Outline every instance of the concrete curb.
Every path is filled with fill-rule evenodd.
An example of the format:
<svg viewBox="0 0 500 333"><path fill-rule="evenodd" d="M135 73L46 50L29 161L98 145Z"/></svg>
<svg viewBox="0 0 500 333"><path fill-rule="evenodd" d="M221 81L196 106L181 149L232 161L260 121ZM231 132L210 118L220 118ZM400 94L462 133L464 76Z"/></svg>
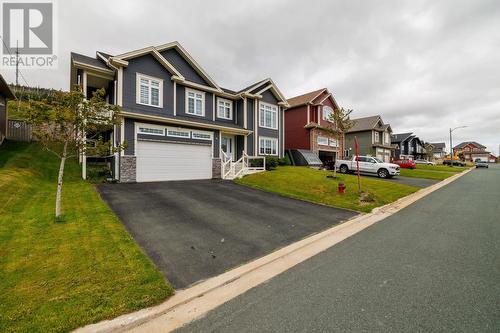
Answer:
<svg viewBox="0 0 500 333"><path fill-rule="evenodd" d="M384 206L376 208L371 213L359 215L341 224L292 244L251 262L227 272L199 283L187 289L178 291L175 295L160 305L144 309L109 320L85 326L74 331L80 333L100 333L132 331L137 332L168 332L180 327L233 298L302 262L395 213L422 198L459 178L472 170L471 168Z"/></svg>

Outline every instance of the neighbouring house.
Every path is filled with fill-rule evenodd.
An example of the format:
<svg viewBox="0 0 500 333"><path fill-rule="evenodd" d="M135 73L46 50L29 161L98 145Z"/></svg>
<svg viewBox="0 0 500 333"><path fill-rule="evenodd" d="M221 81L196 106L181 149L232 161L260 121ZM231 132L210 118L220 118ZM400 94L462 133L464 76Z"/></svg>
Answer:
<svg viewBox="0 0 500 333"><path fill-rule="evenodd" d="M443 142L438 142L434 143L430 143L433 147L432 154L434 159L440 160L445 158L446 152L446 144Z"/></svg>
<svg viewBox="0 0 500 333"><path fill-rule="evenodd" d="M354 119L353 120L353 127L345 134L345 147L344 156L347 158L352 157L355 153L355 137L357 138L358 142L359 155L363 155L374 156L386 162L390 162L394 148L391 144L392 127L388 124L384 123L380 115Z"/></svg>
<svg viewBox="0 0 500 333"><path fill-rule="evenodd" d="M490 153L488 160L488 162L492 163L496 163L498 162L498 158L494 155Z"/></svg>
<svg viewBox="0 0 500 333"><path fill-rule="evenodd" d="M8 115L8 110L7 103L9 99L14 99L16 98L14 94L4 79L2 75L0 75L0 144L2 144L7 135Z"/></svg>
<svg viewBox="0 0 500 333"><path fill-rule="evenodd" d="M398 134L393 134L391 137L391 142L394 148L393 154L393 158L397 160L400 159L422 159L426 158L426 152L424 142L418 137L412 133L400 133Z"/></svg>
<svg viewBox="0 0 500 333"><path fill-rule="evenodd" d="M336 126L331 117L333 113L340 109L332 94L326 88L317 90L288 99L289 108L285 112L285 149L290 150L293 161L295 155L294 151L297 150L304 154L304 152L311 152L318 156L323 165L331 167L337 158L342 158L343 146L344 139L343 135L335 135L331 130L336 130Z"/></svg>
<svg viewBox="0 0 500 333"><path fill-rule="evenodd" d="M123 119L122 124L111 133L112 143L127 142L127 147L120 153L115 154L113 163L114 177L121 182L137 182L221 178L233 178L255 170L262 170L263 157L271 156L276 158L284 156L284 110L288 105L287 100L270 78L259 81L239 90L221 88L187 51L177 41L162 45L135 50L114 56L98 51L94 57L71 53L71 86L80 85L87 97L98 88L105 88L107 101L121 106ZM252 164L250 160L256 160L259 164Z"/></svg>
<svg viewBox="0 0 500 333"><path fill-rule="evenodd" d="M491 153L488 151L486 151L486 147L483 145L473 141L466 141L468 142L463 142L453 147L453 152L455 156L459 156L463 160L473 162L477 159L487 162L490 160Z"/></svg>

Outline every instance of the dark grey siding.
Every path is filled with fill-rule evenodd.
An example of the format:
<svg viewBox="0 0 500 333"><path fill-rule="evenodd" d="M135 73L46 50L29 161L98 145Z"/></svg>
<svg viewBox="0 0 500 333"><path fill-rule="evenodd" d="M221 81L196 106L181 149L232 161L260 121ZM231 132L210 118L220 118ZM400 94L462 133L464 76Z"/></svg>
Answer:
<svg viewBox="0 0 500 333"><path fill-rule="evenodd" d="M235 136L236 140L236 158L239 159L243 156L242 155L244 148L244 136L238 135L239 136Z"/></svg>
<svg viewBox="0 0 500 333"><path fill-rule="evenodd" d="M161 51L161 55L170 63L188 80L196 83L205 85L209 85L209 83L203 79L193 67L178 53L176 49L167 49L169 50Z"/></svg>
<svg viewBox="0 0 500 333"><path fill-rule="evenodd" d="M220 150L219 135L219 131L217 130L214 131L213 146L213 157L218 159Z"/></svg>
<svg viewBox="0 0 500 333"><path fill-rule="evenodd" d="M177 90L176 94L177 104L177 118L185 119L192 121L208 122L213 123L214 110L213 105L213 101L214 95L209 92L205 92L205 116L199 116L188 114L186 112L186 104L185 106L186 98L186 87L180 84L177 84ZM217 120L216 122L222 125L228 125L233 123L231 121L227 122Z"/></svg>
<svg viewBox="0 0 500 333"><path fill-rule="evenodd" d="M108 100L109 104L115 104L114 97L114 81L110 81L106 90L106 92L108 96Z"/></svg>
<svg viewBox="0 0 500 333"><path fill-rule="evenodd" d="M152 55L148 54L143 56L129 60L129 65L123 70L123 108L126 110L131 110L137 113L165 117L173 115L173 84L170 74ZM143 105L136 103L136 81L137 73L143 74L163 79L163 108Z"/></svg>
<svg viewBox="0 0 500 333"><path fill-rule="evenodd" d="M262 101L267 102L265 103L276 104L278 103L278 100L271 91L269 89L262 93Z"/></svg>
<svg viewBox="0 0 500 333"><path fill-rule="evenodd" d="M244 101L241 99L235 103L234 113L234 117L235 123L241 126L244 126Z"/></svg>
<svg viewBox="0 0 500 333"><path fill-rule="evenodd" d="M247 99L247 127L248 129L253 131L254 127L254 100L252 99ZM247 138L247 154L251 156L255 155L254 144L254 135L252 132Z"/></svg>
<svg viewBox="0 0 500 333"><path fill-rule="evenodd" d="M134 155L135 153L135 123L133 119L125 118L124 123L125 131L124 135L124 139L127 145L127 146L124 152L124 155Z"/></svg>

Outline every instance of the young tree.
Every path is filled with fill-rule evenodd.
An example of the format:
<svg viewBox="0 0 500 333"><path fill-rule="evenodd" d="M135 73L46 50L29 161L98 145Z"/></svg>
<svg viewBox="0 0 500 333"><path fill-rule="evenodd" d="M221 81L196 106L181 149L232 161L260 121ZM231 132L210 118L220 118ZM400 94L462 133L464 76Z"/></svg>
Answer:
<svg viewBox="0 0 500 333"><path fill-rule="evenodd" d="M347 131L353 127L354 123L350 119L350 115L353 110L351 109L345 110L344 108L340 108L335 110L330 116L331 124L322 129L335 136L336 140L338 145L342 139ZM337 167L335 162L334 169L334 177L336 177L336 171Z"/></svg>
<svg viewBox="0 0 500 333"><path fill-rule="evenodd" d="M86 151L89 155L98 156L108 155L122 149L123 144L113 148L109 141L104 140L102 134L112 129L114 125L120 125L120 107L107 104L104 99L104 88L96 91L91 99L86 99L81 90L66 92L59 91L48 99L31 102L27 116L28 122L32 124L34 138L39 141L43 148L56 156L60 159L60 164L57 182L55 213L56 218L61 217L61 197L65 163L67 159L75 157ZM94 143L91 147L86 144L90 139Z"/></svg>

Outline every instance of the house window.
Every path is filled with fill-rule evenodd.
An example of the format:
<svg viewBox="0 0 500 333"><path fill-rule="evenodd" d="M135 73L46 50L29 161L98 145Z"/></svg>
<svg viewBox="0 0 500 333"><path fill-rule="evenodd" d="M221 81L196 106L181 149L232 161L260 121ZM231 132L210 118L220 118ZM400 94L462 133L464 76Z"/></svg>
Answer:
<svg viewBox="0 0 500 333"><path fill-rule="evenodd" d="M186 111L184 111L188 114L199 116L204 116L205 114L205 93L203 92L198 91L189 89L186 89Z"/></svg>
<svg viewBox="0 0 500 333"><path fill-rule="evenodd" d="M158 128L152 127L140 126L138 129L138 133L141 134L153 135L164 136L164 128Z"/></svg>
<svg viewBox="0 0 500 333"><path fill-rule="evenodd" d="M278 141L276 138L272 138L260 137L259 140L259 153L262 155L278 155L277 150L278 145Z"/></svg>
<svg viewBox="0 0 500 333"><path fill-rule="evenodd" d="M379 132L375 131L374 134L374 142L377 143L379 142Z"/></svg>
<svg viewBox="0 0 500 333"><path fill-rule="evenodd" d="M232 105L232 101L224 99L218 99L217 117L219 118L231 120L233 119Z"/></svg>
<svg viewBox="0 0 500 333"><path fill-rule="evenodd" d="M338 143L336 139L329 139L329 146L334 147L338 147Z"/></svg>
<svg viewBox="0 0 500 333"><path fill-rule="evenodd" d="M385 144L390 144L390 136L388 132L384 132L384 136L385 140L384 139Z"/></svg>
<svg viewBox="0 0 500 333"><path fill-rule="evenodd" d="M318 136L317 139L317 143L320 145L328 145L329 141L328 143L328 138L326 137Z"/></svg>
<svg viewBox="0 0 500 333"><path fill-rule="evenodd" d="M277 110L277 106L261 102L260 101L259 114L259 123L260 127L268 128L273 129L278 129L277 124L277 118L278 114Z"/></svg>
<svg viewBox="0 0 500 333"><path fill-rule="evenodd" d="M349 155L349 149L345 149L344 154L345 157L349 157L350 153Z"/></svg>
<svg viewBox="0 0 500 333"><path fill-rule="evenodd" d="M167 128L167 136L171 137L186 138L190 138L191 136L191 132L188 130L177 128Z"/></svg>
<svg viewBox="0 0 500 333"><path fill-rule="evenodd" d="M325 120L333 122L333 116L334 112L332 108L328 106L323 106L323 120Z"/></svg>
<svg viewBox="0 0 500 333"><path fill-rule="evenodd" d="M200 131L192 131L192 133L191 134L193 139L204 140L212 140L212 133L208 132Z"/></svg>
<svg viewBox="0 0 500 333"><path fill-rule="evenodd" d="M136 102L139 104L157 107L162 107L163 84L163 80L141 74L137 74L136 91Z"/></svg>

